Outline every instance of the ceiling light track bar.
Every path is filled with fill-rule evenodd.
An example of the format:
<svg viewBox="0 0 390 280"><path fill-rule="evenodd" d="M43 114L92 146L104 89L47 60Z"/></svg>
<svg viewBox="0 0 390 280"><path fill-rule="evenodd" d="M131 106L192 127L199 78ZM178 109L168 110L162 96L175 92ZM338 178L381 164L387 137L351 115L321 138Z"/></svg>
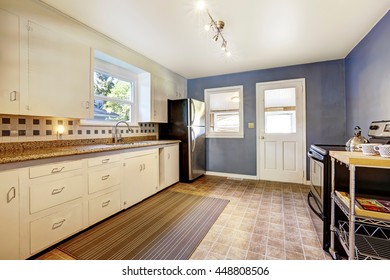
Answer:
<svg viewBox="0 0 390 280"><path fill-rule="evenodd" d="M225 52L227 56L231 56L231 54L227 49L227 42L222 33L222 31L225 25L224 21L220 20L214 20L214 19L211 15L208 9L206 11L210 19L210 24L205 26L206 31L212 29L215 33L212 38L216 43L220 38L222 39L222 43L221 48Z"/></svg>

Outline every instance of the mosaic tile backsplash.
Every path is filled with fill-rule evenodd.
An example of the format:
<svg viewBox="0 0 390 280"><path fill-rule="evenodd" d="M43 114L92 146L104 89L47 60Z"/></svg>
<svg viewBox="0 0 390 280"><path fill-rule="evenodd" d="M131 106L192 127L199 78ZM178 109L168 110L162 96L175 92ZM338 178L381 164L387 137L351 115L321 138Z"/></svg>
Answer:
<svg viewBox="0 0 390 280"><path fill-rule="evenodd" d="M50 140L70 140L96 138L112 138L113 126L81 126L78 119L77 119L23 116L16 116L0 115L0 143L11 142L41 141ZM142 136L157 136L158 131L157 124L149 123L140 123L138 127L134 127L130 130L126 127L118 127L123 137ZM58 135L57 130L60 125L64 126L64 131L62 135Z"/></svg>

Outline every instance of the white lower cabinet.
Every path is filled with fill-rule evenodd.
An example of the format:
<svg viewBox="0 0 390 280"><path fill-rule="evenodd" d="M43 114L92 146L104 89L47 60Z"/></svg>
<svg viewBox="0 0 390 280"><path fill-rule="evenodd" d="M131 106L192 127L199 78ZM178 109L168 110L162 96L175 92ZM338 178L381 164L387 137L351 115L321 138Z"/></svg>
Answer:
<svg viewBox="0 0 390 280"><path fill-rule="evenodd" d="M55 180L51 180L47 182L41 182L43 181L32 183L30 186L30 213L32 214L57 205L82 197L83 193L82 182L82 175L78 175L70 177Z"/></svg>
<svg viewBox="0 0 390 280"><path fill-rule="evenodd" d="M123 200L123 205L125 209L141 201L157 192L159 184L159 158L158 149L136 152L127 153L124 160L125 167L124 167Z"/></svg>
<svg viewBox="0 0 390 280"><path fill-rule="evenodd" d="M111 155L107 156L93 158L88 160L88 193L87 197L88 203L88 225L92 225L112 215L121 210L121 197L122 171L123 168L120 155Z"/></svg>
<svg viewBox="0 0 390 280"><path fill-rule="evenodd" d="M0 172L0 247L0 259L26 259L40 252L106 218L151 196L161 189L173 184L178 181L179 166L178 153L178 144L129 151L103 156L98 156L80 160L60 161L42 165L38 165Z"/></svg>
<svg viewBox="0 0 390 280"><path fill-rule="evenodd" d="M88 191L90 193L94 193L116 185L119 185L121 182L121 167L118 165L114 166L110 165L112 166L104 166L98 169L92 170L90 170L88 176L89 180Z"/></svg>
<svg viewBox="0 0 390 280"><path fill-rule="evenodd" d="M163 189L174 184L179 181L179 144L174 144L160 149L160 157L159 155L160 163L159 175L160 183L160 189Z"/></svg>
<svg viewBox="0 0 390 280"><path fill-rule="evenodd" d="M30 236L31 240L30 249L31 254L34 254L54 244L79 231L83 229L82 212L82 204L70 208L66 208L62 211L60 211L30 222Z"/></svg>
<svg viewBox="0 0 390 280"><path fill-rule="evenodd" d="M89 200L88 212L89 216L89 224L91 225L104 219L120 211L121 206L121 202L120 189L112 192L93 198Z"/></svg>
<svg viewBox="0 0 390 280"><path fill-rule="evenodd" d="M78 232L84 228L84 204L83 197L86 190L86 181L83 172L83 160L77 160L75 161L61 161L53 163L41 165L36 165L28 168L20 169L19 173L23 187L21 187L21 237L20 241L22 245L21 252L21 257L24 258L31 256Z"/></svg>
<svg viewBox="0 0 390 280"><path fill-rule="evenodd" d="M18 173L11 171L7 171L3 172L0 172L0 243L0 259L5 260L12 260L19 259L19 188Z"/></svg>

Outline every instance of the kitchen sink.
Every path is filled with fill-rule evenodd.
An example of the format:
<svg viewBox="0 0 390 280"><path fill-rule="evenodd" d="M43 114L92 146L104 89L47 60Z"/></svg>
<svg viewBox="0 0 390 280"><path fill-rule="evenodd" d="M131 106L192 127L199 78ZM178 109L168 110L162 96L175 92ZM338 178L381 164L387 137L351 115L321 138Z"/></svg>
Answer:
<svg viewBox="0 0 390 280"><path fill-rule="evenodd" d="M125 143L119 142L121 143L105 143L104 145L114 146L118 146L131 145L135 145L138 143L134 142L129 142Z"/></svg>
<svg viewBox="0 0 390 280"><path fill-rule="evenodd" d="M133 142L127 142L111 143L107 143L104 145L117 146L141 146L154 145L158 143L157 141L137 141Z"/></svg>

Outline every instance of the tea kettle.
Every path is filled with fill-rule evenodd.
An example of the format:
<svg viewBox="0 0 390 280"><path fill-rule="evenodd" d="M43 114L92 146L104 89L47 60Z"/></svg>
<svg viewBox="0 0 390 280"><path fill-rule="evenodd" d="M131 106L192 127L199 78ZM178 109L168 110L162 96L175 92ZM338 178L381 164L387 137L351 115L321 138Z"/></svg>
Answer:
<svg viewBox="0 0 390 280"><path fill-rule="evenodd" d="M361 135L361 129L359 126L355 126L354 131L354 136L347 141L346 145L349 150L354 151L361 150L361 144L368 143L369 141Z"/></svg>

